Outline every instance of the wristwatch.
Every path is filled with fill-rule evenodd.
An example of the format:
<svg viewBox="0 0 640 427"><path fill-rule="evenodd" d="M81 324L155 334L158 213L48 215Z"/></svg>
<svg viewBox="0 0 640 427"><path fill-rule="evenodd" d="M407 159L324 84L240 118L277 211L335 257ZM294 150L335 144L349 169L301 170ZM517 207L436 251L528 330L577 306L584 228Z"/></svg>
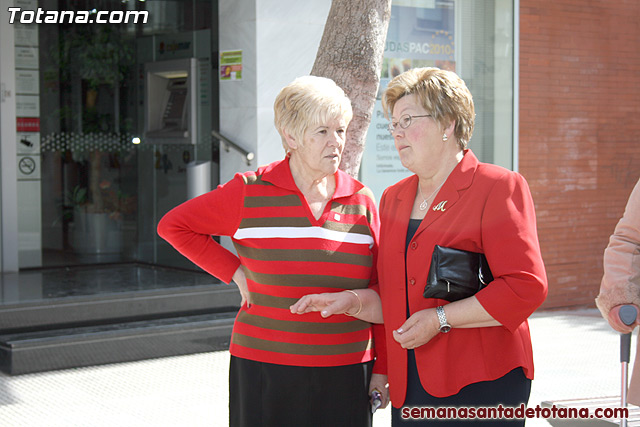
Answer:
<svg viewBox="0 0 640 427"><path fill-rule="evenodd" d="M447 321L446 315L443 306L437 306L436 311L440 325L439 330L442 333L447 333L451 330L451 326Z"/></svg>

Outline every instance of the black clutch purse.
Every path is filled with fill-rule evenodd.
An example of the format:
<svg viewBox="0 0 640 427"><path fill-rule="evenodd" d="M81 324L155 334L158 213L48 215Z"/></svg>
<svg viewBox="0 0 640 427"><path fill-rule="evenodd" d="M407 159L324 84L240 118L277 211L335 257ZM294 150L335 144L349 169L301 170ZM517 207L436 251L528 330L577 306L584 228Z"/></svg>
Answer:
<svg viewBox="0 0 640 427"><path fill-rule="evenodd" d="M426 298L436 298L446 300L450 302L466 298L475 294L494 279L484 254L445 247L436 245L433 252L426 286L422 295Z"/></svg>

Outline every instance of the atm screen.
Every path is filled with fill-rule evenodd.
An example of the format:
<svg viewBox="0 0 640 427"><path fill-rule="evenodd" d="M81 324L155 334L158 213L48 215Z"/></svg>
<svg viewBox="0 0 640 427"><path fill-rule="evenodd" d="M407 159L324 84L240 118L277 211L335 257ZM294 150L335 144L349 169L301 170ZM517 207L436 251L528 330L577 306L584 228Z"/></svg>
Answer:
<svg viewBox="0 0 640 427"><path fill-rule="evenodd" d="M169 98L163 115L163 129L172 128L185 129L186 127L185 109L187 104L187 95L186 78L181 78L177 79L171 79L168 85L168 89L170 92Z"/></svg>

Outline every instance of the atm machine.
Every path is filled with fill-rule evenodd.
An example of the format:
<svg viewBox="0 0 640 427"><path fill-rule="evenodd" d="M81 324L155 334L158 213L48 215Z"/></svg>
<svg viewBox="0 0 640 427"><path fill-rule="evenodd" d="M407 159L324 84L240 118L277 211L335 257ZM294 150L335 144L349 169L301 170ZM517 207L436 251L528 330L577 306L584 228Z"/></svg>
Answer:
<svg viewBox="0 0 640 427"><path fill-rule="evenodd" d="M198 110L196 85L194 84L197 74L197 58L186 58L145 64L145 121L144 142L155 144L196 144L198 140L197 114Z"/></svg>
<svg viewBox="0 0 640 427"><path fill-rule="evenodd" d="M188 199L208 191L219 183L217 163L212 160L212 100L210 31L204 30L191 33L154 36L140 39L138 48L139 58L141 105L140 122L144 124L140 137L139 156L139 223L140 259L147 262L171 266L193 268L190 262L176 255L172 248L157 236L155 226L164 213Z"/></svg>

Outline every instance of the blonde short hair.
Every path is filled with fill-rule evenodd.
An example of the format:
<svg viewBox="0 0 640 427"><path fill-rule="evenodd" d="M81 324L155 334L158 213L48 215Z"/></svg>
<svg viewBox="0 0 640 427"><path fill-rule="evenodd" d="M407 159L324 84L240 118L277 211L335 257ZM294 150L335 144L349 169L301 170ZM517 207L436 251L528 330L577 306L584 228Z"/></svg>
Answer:
<svg viewBox="0 0 640 427"><path fill-rule="evenodd" d="M433 67L414 68L404 72L390 81L382 97L382 104L385 117L390 118L396 102L405 95L416 94L423 108L444 128L452 121L456 122L454 131L459 147L464 150L470 141L473 131L475 118L474 103L470 92L465 83L456 73Z"/></svg>
<svg viewBox="0 0 640 427"><path fill-rule="evenodd" d="M296 79L280 91L274 103L274 124L280 134L285 152L290 151L283 132L284 130L295 139L299 144L303 144L303 136L308 128L324 123L332 119L344 119L348 125L353 116L351 102L342 89L332 80L328 78L313 76L304 76Z"/></svg>

